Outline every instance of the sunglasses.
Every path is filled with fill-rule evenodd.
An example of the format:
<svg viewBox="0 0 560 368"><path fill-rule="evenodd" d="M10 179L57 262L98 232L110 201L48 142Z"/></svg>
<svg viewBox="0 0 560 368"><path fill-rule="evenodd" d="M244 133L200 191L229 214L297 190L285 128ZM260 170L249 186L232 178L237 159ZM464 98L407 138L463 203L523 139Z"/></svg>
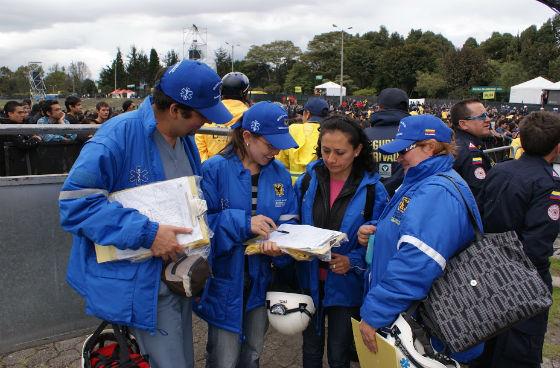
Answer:
<svg viewBox="0 0 560 368"><path fill-rule="evenodd" d="M412 144L412 145L406 148L405 149L398 152L399 155L403 155L417 147L417 145L416 144Z"/></svg>
<svg viewBox="0 0 560 368"><path fill-rule="evenodd" d="M481 120L479 121L484 121L488 118L489 114L486 112L485 112L478 116L475 116L465 117L464 120L472 120L476 121Z"/></svg>

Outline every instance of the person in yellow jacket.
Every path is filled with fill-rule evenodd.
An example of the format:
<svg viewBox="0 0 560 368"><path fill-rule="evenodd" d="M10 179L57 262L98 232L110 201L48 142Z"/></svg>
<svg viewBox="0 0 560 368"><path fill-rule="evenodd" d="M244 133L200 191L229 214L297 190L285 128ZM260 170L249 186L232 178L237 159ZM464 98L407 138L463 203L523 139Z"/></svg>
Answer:
<svg viewBox="0 0 560 368"><path fill-rule="evenodd" d="M316 150L319 134L319 129L321 121L329 115L329 104L323 98L311 97L304 106L303 119L303 124L292 124L289 128L290 135L294 138L299 147L280 151L276 158L284 164L290 173L292 180L293 185L298 177L305 172L307 164L317 159Z"/></svg>
<svg viewBox="0 0 560 368"><path fill-rule="evenodd" d="M208 123L203 125L203 128L220 128L229 131L231 126L237 122L248 108L250 104L248 99L248 95L250 84L248 77L244 74L240 72L231 72L222 77L222 102L233 116L232 120L225 124ZM202 162L219 153L227 144L230 136L224 135L195 134L195 142L198 148L200 156Z"/></svg>
<svg viewBox="0 0 560 368"><path fill-rule="evenodd" d="M524 150L522 147L520 137L517 137L511 142L513 158L515 159L519 159L524 152Z"/></svg>

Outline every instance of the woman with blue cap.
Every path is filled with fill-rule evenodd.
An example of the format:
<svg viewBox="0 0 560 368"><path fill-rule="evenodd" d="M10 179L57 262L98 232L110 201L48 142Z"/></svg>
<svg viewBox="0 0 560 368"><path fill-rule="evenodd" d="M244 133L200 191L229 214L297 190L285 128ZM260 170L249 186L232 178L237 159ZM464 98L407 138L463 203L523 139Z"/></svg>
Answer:
<svg viewBox="0 0 560 368"><path fill-rule="evenodd" d="M328 262L316 260L297 262L297 279L303 292L310 294L317 309L312 321L303 333L303 368L322 367L323 355L325 343L325 318L328 318L327 347L329 367L349 367L352 356L352 336L351 317L359 318L359 310L363 297L363 276L366 269L365 258L365 248L358 244L356 235L359 227L363 224L378 218L387 202L387 193L380 180L380 176L373 171L374 164L371 144L362 129L356 121L340 116L333 116L322 121L316 149L316 153L319 159L309 164L305 172L296 182L296 191L301 204L301 223L343 232L348 235L349 241L338 247L332 249L332 259Z"/></svg>
<svg viewBox="0 0 560 368"><path fill-rule="evenodd" d="M195 307L195 312L208 322L207 367L258 367L266 330L268 325L265 304L267 289L271 280L271 265L281 267L290 262L290 258L282 254L273 242L263 241L263 254L245 256L243 243L254 236L261 236L265 239L280 223L294 222L299 218L297 201L288 171L274 157L281 150L298 146L290 135L286 121L288 115L282 106L269 102L259 102L244 113L240 124L233 129L231 140L221 153L205 161L202 168L203 174L202 187L208 207L208 220L214 235L212 239L210 259L214 276L209 279L199 302Z"/></svg>
<svg viewBox="0 0 560 368"><path fill-rule="evenodd" d="M395 139L379 148L380 153L390 155L398 153L398 162L404 167L405 179L383 212L376 226L366 225L360 228L358 235L361 244L372 248L367 251L372 254L368 291L360 311L362 319L360 329L365 345L372 351L377 351L375 334L378 329L389 326L415 302L423 299L427 296L432 284L445 270L446 262L475 238L464 196L481 230L482 226L475 200L467 184L453 169L455 146L452 139L452 131L437 117L427 114L407 117L401 120ZM468 362L483 352L480 345L464 352L451 355L460 362ZM375 236L373 240L368 241L370 236Z"/></svg>

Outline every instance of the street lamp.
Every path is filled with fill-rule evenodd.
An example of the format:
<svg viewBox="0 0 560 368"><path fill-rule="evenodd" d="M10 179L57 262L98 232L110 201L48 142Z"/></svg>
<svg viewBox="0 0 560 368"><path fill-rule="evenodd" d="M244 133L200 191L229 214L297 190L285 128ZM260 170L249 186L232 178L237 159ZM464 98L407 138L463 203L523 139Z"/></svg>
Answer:
<svg viewBox="0 0 560 368"><path fill-rule="evenodd" d="M343 67L344 47L344 30L349 30L353 28L351 26L346 28L341 26L340 28L341 32L341 43L340 64L340 96L339 104L342 105L343 84ZM334 28L339 28L336 24L332 24Z"/></svg>
<svg viewBox="0 0 560 368"><path fill-rule="evenodd" d="M233 73L234 69L234 46L240 46L240 44L235 44L234 42L230 43L228 42L224 42L228 45L231 46L231 70Z"/></svg>

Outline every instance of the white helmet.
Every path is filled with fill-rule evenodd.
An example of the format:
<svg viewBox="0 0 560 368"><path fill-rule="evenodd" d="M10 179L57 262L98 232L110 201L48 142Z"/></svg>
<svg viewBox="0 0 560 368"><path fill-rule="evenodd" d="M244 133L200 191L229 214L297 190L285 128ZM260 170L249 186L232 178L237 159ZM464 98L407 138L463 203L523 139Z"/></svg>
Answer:
<svg viewBox="0 0 560 368"><path fill-rule="evenodd" d="M413 318L406 314L400 314L398 318L388 330L387 341L394 345L397 351L397 359L402 367L417 368L460 368L460 365L454 360L441 353L435 351L429 342L429 338L422 327Z"/></svg>
<svg viewBox="0 0 560 368"><path fill-rule="evenodd" d="M267 292L266 299L267 313L270 324L279 332L286 335L292 335L304 331L306 328L315 311L315 307L312 299L309 295L283 292L272 292Z"/></svg>

